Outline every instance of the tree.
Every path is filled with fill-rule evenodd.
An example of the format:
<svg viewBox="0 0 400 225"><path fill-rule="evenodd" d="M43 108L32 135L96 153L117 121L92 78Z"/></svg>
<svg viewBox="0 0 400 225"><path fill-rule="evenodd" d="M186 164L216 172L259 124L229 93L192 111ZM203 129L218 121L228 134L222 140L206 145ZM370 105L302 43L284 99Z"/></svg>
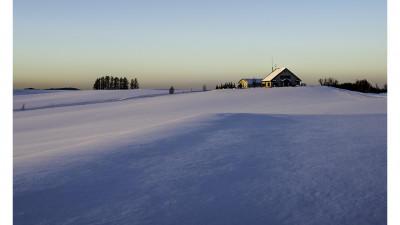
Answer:
<svg viewBox="0 0 400 225"><path fill-rule="evenodd" d="M332 86L338 88L367 93L378 93L387 92L387 87L386 85L381 89L376 83L375 87L370 84L366 79L360 80L356 80L356 82L354 83L350 83L348 82L339 84L337 80L333 78L326 78L324 79L319 79L319 83L324 86Z"/></svg>
<svg viewBox="0 0 400 225"><path fill-rule="evenodd" d="M97 78L93 86L94 91L95 90L99 90L100 88L100 82L99 78Z"/></svg>
<svg viewBox="0 0 400 225"><path fill-rule="evenodd" d="M134 80L132 78L130 84L130 89L134 89Z"/></svg>
<svg viewBox="0 0 400 225"><path fill-rule="evenodd" d="M115 89L114 84L114 79L112 75L110 78L110 89L113 90Z"/></svg>
<svg viewBox="0 0 400 225"><path fill-rule="evenodd" d="M139 89L139 84L137 78L133 79L131 79L130 88L133 89Z"/></svg>
<svg viewBox="0 0 400 225"><path fill-rule="evenodd" d="M171 88L169 90L169 94L173 94L174 93L174 89L172 85Z"/></svg>
<svg viewBox="0 0 400 225"><path fill-rule="evenodd" d="M121 76L119 79L119 89L123 89L123 79Z"/></svg>
<svg viewBox="0 0 400 225"><path fill-rule="evenodd" d="M137 78L131 80L131 84L126 77L119 77L121 78L110 76L104 76L100 78L96 78L96 79L93 85L93 89L98 90L106 90L125 89L125 90L130 88L129 87L132 89L139 89L139 84L137 80Z"/></svg>
<svg viewBox="0 0 400 225"><path fill-rule="evenodd" d="M124 89L125 90L129 88L129 83L126 77L122 78L120 78L120 89Z"/></svg>
<svg viewBox="0 0 400 225"><path fill-rule="evenodd" d="M328 78L324 78L324 81L323 79L319 79L318 81L320 84L321 85L326 86L330 86L337 87L338 85L338 80L335 79L330 77L331 78L326 79Z"/></svg>
<svg viewBox="0 0 400 225"><path fill-rule="evenodd" d="M110 77L108 76L106 76L104 80L104 89L109 90L110 88Z"/></svg>
<svg viewBox="0 0 400 225"><path fill-rule="evenodd" d="M115 77L114 80L114 89L120 89L120 82L118 77Z"/></svg>
<svg viewBox="0 0 400 225"><path fill-rule="evenodd" d="M105 82L104 76L100 78L100 89L103 90L104 90L104 86Z"/></svg>
<svg viewBox="0 0 400 225"><path fill-rule="evenodd" d="M204 91L208 90L206 89L206 85L204 83L203 87L203 91Z"/></svg>
<svg viewBox="0 0 400 225"><path fill-rule="evenodd" d="M132 78L131 85L131 89L139 89L139 83L137 79L137 78L133 79Z"/></svg>
<svg viewBox="0 0 400 225"><path fill-rule="evenodd" d="M357 88L357 91L361 92L370 93L371 91L370 92L371 88L371 84L368 81L364 79L365 80L356 80L356 83L355 84Z"/></svg>

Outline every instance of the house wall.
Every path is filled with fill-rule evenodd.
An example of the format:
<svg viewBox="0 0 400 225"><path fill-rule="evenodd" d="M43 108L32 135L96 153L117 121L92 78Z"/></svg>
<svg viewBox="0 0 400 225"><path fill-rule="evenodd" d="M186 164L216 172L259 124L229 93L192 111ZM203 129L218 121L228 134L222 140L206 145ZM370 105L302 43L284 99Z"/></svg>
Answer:
<svg viewBox="0 0 400 225"><path fill-rule="evenodd" d="M247 88L248 87L248 83L246 81L242 80L241 79L238 83L238 88L240 84L242 84L242 88Z"/></svg>
<svg viewBox="0 0 400 225"><path fill-rule="evenodd" d="M296 85L300 85L300 82L297 82L295 81L299 79L287 70L285 70L279 74L275 79L277 81L276 84L280 87L284 86L284 84L282 80L286 78L287 80L288 78L291 83L291 85L295 86Z"/></svg>
<svg viewBox="0 0 400 225"><path fill-rule="evenodd" d="M270 82L263 82L263 87L275 87L273 86L279 87L283 87L284 85L283 79L289 79L290 83L291 81L291 86L300 85L301 83L301 81L295 81L299 79L287 70L284 70L278 75ZM268 86L269 85L271 86Z"/></svg>
<svg viewBox="0 0 400 225"><path fill-rule="evenodd" d="M271 82L262 82L262 87L267 87L268 88L272 87L271 84Z"/></svg>

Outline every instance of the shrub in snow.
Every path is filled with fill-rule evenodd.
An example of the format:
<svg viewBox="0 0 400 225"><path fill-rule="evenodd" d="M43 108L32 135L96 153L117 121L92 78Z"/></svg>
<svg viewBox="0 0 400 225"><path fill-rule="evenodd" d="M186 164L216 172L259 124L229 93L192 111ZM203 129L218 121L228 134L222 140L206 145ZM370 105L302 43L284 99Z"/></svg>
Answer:
<svg viewBox="0 0 400 225"><path fill-rule="evenodd" d="M172 85L171 88L169 90L169 94L173 94L174 93L174 89Z"/></svg>

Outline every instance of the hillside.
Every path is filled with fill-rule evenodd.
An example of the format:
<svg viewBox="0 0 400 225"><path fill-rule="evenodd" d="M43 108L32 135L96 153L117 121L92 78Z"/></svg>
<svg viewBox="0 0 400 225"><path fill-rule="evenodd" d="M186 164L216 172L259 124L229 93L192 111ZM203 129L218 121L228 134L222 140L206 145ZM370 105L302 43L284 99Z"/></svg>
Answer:
<svg viewBox="0 0 400 225"><path fill-rule="evenodd" d="M36 93L32 89L14 92L14 224L111 224L357 224L386 224L386 95L364 94L327 87L309 86L310 87L230 90L168 94L167 90L79 91L52 91ZM20 109L25 103L25 110Z"/></svg>

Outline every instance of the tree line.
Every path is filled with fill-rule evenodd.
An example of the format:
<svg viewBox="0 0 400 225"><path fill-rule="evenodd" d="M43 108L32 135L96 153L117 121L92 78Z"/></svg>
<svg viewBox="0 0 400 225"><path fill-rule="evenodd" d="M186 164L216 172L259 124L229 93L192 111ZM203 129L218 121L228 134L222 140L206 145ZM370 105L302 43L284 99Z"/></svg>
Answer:
<svg viewBox="0 0 400 225"><path fill-rule="evenodd" d="M93 86L94 91L95 90L114 90L133 89L139 89L139 83L137 79L138 78L131 79L130 83L127 78L123 77L104 76L100 78L97 78Z"/></svg>
<svg viewBox="0 0 400 225"><path fill-rule="evenodd" d="M226 82L225 84L221 84L218 86L217 84L216 89L234 89L236 88L236 84L231 82Z"/></svg>
<svg viewBox="0 0 400 225"><path fill-rule="evenodd" d="M325 78L323 79L319 79L318 81L320 85L326 86L330 86L343 89L360 92L369 93L386 93L387 91L387 87L386 83L381 89L376 83L373 87L366 79L360 80L356 80L356 82L354 83L347 82L345 83L341 83L339 84L338 80L337 80L333 78Z"/></svg>

